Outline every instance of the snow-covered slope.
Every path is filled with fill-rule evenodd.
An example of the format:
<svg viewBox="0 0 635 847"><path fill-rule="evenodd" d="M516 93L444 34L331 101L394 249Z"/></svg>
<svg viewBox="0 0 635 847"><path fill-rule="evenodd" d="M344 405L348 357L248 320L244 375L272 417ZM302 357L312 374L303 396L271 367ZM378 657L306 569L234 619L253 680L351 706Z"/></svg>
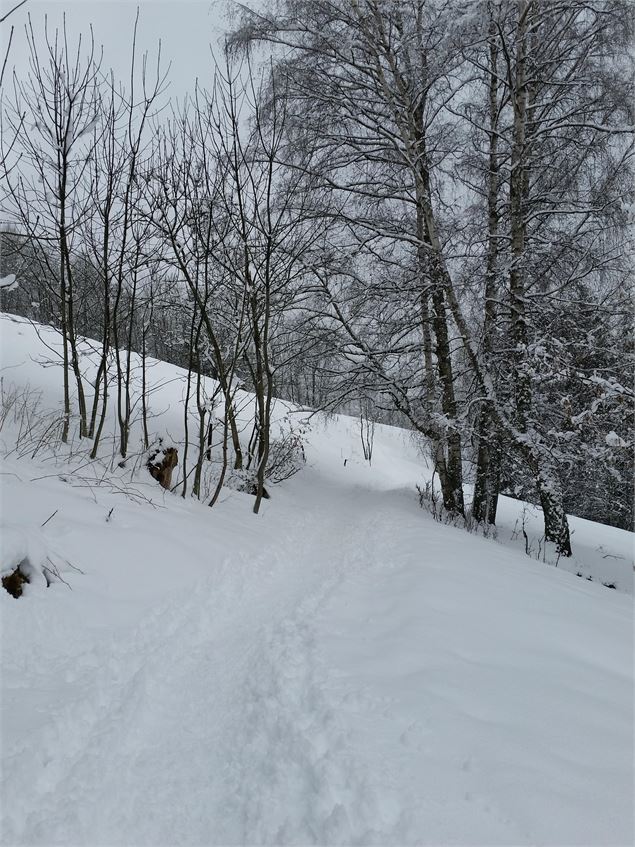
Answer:
<svg viewBox="0 0 635 847"><path fill-rule="evenodd" d="M378 426L372 468L364 463L354 420L314 416L307 433L307 468L274 491L257 518L248 495L227 491L215 508L166 494L142 474L84 466L79 454L68 469L44 450L19 456L8 450L16 429L6 422L2 480L2 566L28 550L33 560L52 557L67 583L31 583L19 601L0 591L2 622L2 835L4 844L117 845L306 844L624 844L632 843L633 749L632 627L630 533L573 520L578 566L596 574L593 583L528 557L508 545L522 506L506 500L498 543L437 523L419 508L413 485L425 478L418 449L406 432ZM59 405L59 368L37 364L51 355L28 324L2 318L2 381L41 392L41 414ZM178 370L161 362L153 368L155 431L179 440L183 385ZM617 592L599 582L620 579Z"/></svg>

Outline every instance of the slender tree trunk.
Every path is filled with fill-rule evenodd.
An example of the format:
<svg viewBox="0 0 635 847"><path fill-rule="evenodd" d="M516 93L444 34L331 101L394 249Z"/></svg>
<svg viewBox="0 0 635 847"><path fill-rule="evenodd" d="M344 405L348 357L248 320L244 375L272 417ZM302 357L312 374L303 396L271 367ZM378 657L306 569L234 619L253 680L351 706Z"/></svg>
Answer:
<svg viewBox="0 0 635 847"><path fill-rule="evenodd" d="M103 346L97 371L95 376L93 398L91 409L90 420L88 431L88 437L93 438L95 434L97 415L101 397L101 385L102 379L105 379L106 355Z"/></svg>
<svg viewBox="0 0 635 847"><path fill-rule="evenodd" d="M449 514L465 515L463 486L461 437L458 428L452 356L450 347L445 298L445 270L441 254L441 247L432 210L430 180L425 123L425 103L423 99L414 111L411 131L417 213L418 252L420 268L429 281L432 331L434 335L434 350L441 391L441 409L447 421L445 431L439 434L443 445L443 452L435 444L436 467L441 484L444 507ZM424 282L424 292L428 286ZM424 357L429 354L424 349ZM430 366L426 360L426 369Z"/></svg>
<svg viewBox="0 0 635 847"><path fill-rule="evenodd" d="M78 407L80 419L80 426L79 431L80 437L88 437L87 412L87 407L83 383L83 379L79 363L79 358L77 346L77 337L74 316L73 289L71 273L69 264L67 263L68 282L67 299L67 303L68 319L67 324L71 361L71 365L75 378L78 400Z"/></svg>
<svg viewBox="0 0 635 847"><path fill-rule="evenodd" d="M511 337L513 348L512 380L514 388L517 425L522 432L526 432L531 402L531 389L526 364L528 338L526 313L525 258L525 220L524 199L525 177L524 173L525 159L525 140L527 112L526 54L528 8L531 3L527 0L519 0L519 19L516 37L516 67L512 100L514 116L510 182L510 232L511 264L509 274L510 314Z"/></svg>
<svg viewBox="0 0 635 847"><path fill-rule="evenodd" d="M447 446L446 477L446 485L443 495L445 509L452 514L464 514L464 501L462 483L462 461L461 438L457 428L457 408L454 389L454 380L443 290L436 282L432 297L434 313L433 324L436 340L436 356L442 390L441 395L441 407L444 415L449 422L448 431L445 437ZM438 257L434 257L435 264Z"/></svg>
<svg viewBox="0 0 635 847"><path fill-rule="evenodd" d="M126 365L124 379L124 428L121 436L125 435L125 449L127 454L129 445L132 410L132 348L133 342L134 320L138 280L139 245L137 245L137 254L135 257L135 264L132 273L132 287L127 338L126 343Z"/></svg>
<svg viewBox="0 0 635 847"><path fill-rule="evenodd" d="M112 321L113 341L113 345L115 356L117 387L117 419L119 427L119 452L123 459L127 454L127 439L125 429L125 420L123 408L123 370L121 357L120 340L121 340L119 323L120 319L122 288L122 271L120 270L117 281L117 290L113 306Z"/></svg>
<svg viewBox="0 0 635 847"><path fill-rule="evenodd" d="M147 368L147 327L148 325L144 319L142 330L141 374L141 394L142 416L143 442L145 451L149 448L148 411Z"/></svg>
<svg viewBox="0 0 635 847"><path fill-rule="evenodd" d="M196 328L197 308L196 300L194 300L190 327L189 342L188 346L189 350L187 378L187 385L184 406L184 439L183 458L182 462L183 468L183 472L182 497L185 498L187 490L187 462L189 446L189 404L191 393L191 378L194 364Z"/></svg>
<svg viewBox="0 0 635 847"><path fill-rule="evenodd" d="M441 391L441 409L448 423L445 432L440 434L442 449L437 445L434 450L436 467L441 484L444 507L449 514L465 515L462 476L462 457L461 438L458 428L452 357L450 347L444 290L445 286L445 272L436 233L432 228L433 220L430 212L424 222L424 242L422 246L426 253L425 258L431 289L431 301L432 309L431 322L434 335L434 350ZM430 356L430 352L424 350L424 356Z"/></svg>
<svg viewBox="0 0 635 847"><path fill-rule="evenodd" d="M234 470L241 470L243 467L243 457L242 448L240 442L235 410L232 396L230 392L227 410L227 416L231 438L234 454Z"/></svg>
<svg viewBox="0 0 635 847"><path fill-rule="evenodd" d="M419 203L417 211L418 249L419 264L423 287L420 299L426 391L427 395L424 402L427 417L431 416L436 390L434 358L436 353L436 367L441 385L441 408L448 419L455 421L457 412L454 391L454 381L448 335L447 320L443 291L439 286L439 272L430 248L429 235L423 209L423 203ZM464 514L462 479L461 443L458 431L439 433L432 437L434 465L440 481L444 508L450 514ZM426 190L424 184L420 186L421 193ZM427 276L430 280L429 285L424 281ZM427 182L424 175L423 183ZM432 338L434 332L434 345Z"/></svg>
<svg viewBox="0 0 635 847"><path fill-rule="evenodd" d="M102 378L104 383L104 390L102 402L105 408L107 392L108 370L108 357L111 327L110 325L109 282L109 278L105 265L104 272L104 321L102 329L102 347L99 365L94 384L94 392L89 430L89 437L96 439L90 456L95 457L98 445L98 439L96 435L96 429Z"/></svg>
<svg viewBox="0 0 635 847"><path fill-rule="evenodd" d="M75 379L80 420L79 437L88 437L87 414L87 408L83 383L83 378L80 370L74 312L74 294L73 275L66 223L65 199L61 201L60 240L62 255L62 261L65 266L66 274L66 325L70 355L70 363ZM64 199L66 195L66 176L62 183L61 195Z"/></svg>
<svg viewBox="0 0 635 847"><path fill-rule="evenodd" d="M528 333L526 309L525 252L526 227L525 204L528 190L527 133L529 98L527 71L529 18L534 0L519 0L516 36L516 63L512 99L514 117L510 185L510 230L511 264L509 276L511 319L511 338L513 345L512 379L515 393L516 426L522 435L531 437L529 430L531 407L531 380L528 365ZM562 555L571 556L569 529L560 486L548 459L539 451L531 457L533 471L543 511L546 540L555 543Z"/></svg>
<svg viewBox="0 0 635 847"><path fill-rule="evenodd" d="M498 211L499 189L498 120L498 45L496 24L491 16L489 30L489 81L488 102L489 136L488 140L489 152L487 183L487 200L488 224L483 335L483 355L486 361L486 366L490 372L497 322L497 271L499 244L499 216ZM472 516L477 523L495 524L500 482L500 446L501 434L498 429L488 401L484 399L477 421L476 432L478 446L474 495L472 505Z"/></svg>
<svg viewBox="0 0 635 847"><path fill-rule="evenodd" d="M196 398L199 417L198 436L198 451L193 486L193 493L199 500L201 493L201 484L203 463L205 456L206 422L207 411L202 396L202 379L200 358L197 357ZM199 334L201 325L199 323Z"/></svg>
<svg viewBox="0 0 635 847"><path fill-rule="evenodd" d="M262 343L258 324L257 303L252 302L252 331L254 339L255 357L256 361L255 372L255 385L254 383L258 435L257 446L256 485L256 498L253 509L254 514L258 514L263 494L267 455L267 434L265 430L266 424L266 405L264 371L262 356ZM256 300L254 293L252 300Z"/></svg>
<svg viewBox="0 0 635 847"><path fill-rule="evenodd" d="M104 380L103 396L100 417L94 439L93 447L90 455L91 459L96 459L98 448L102 435L106 417L108 400L108 374L106 369Z"/></svg>
<svg viewBox="0 0 635 847"><path fill-rule="evenodd" d="M213 427L212 424L212 420L211 415L207 425L206 446L206 457L208 461L211 461L212 457Z"/></svg>
<svg viewBox="0 0 635 847"><path fill-rule="evenodd" d="M223 421L222 458L221 465L221 469L215 490L209 503L210 508L214 506L217 501L223 486L228 466L228 447L229 437L228 412L231 405L231 400L228 394L224 394L225 401Z"/></svg>
<svg viewBox="0 0 635 847"><path fill-rule="evenodd" d="M64 257L62 248L60 246L60 314L63 348L63 415L62 442L67 443L69 435L71 409L70 406L70 391L69 378L70 374L69 353L68 327L67 322L67 295L65 265Z"/></svg>
<svg viewBox="0 0 635 847"><path fill-rule="evenodd" d="M472 506L472 516L477 523L486 523L492 525L496 523L497 510L500 484L500 444L501 434L496 426L496 422L488 403L484 400L483 407L480 411L477 423L477 433L478 443L476 473L474 495Z"/></svg>

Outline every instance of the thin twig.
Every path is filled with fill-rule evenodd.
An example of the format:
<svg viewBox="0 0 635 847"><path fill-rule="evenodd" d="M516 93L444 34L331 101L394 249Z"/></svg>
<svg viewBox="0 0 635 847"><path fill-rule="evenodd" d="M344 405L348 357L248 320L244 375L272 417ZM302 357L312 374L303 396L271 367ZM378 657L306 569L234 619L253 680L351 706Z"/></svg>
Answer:
<svg viewBox="0 0 635 847"><path fill-rule="evenodd" d="M41 527L43 527L58 513L58 509L56 509L49 517L45 522L41 524Z"/></svg>

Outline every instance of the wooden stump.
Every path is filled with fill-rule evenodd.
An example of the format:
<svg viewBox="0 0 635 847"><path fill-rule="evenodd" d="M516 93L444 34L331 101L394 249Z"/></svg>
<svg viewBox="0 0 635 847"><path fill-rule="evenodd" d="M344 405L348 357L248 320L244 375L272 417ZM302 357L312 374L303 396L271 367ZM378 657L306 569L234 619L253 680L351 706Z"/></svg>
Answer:
<svg viewBox="0 0 635 847"><path fill-rule="evenodd" d="M172 472L178 463L178 452L176 448L171 447L169 448L161 448L153 455L149 459L147 465L149 471L152 477L157 480L162 487L168 491L171 487Z"/></svg>
<svg viewBox="0 0 635 847"><path fill-rule="evenodd" d="M2 585L7 592L15 598L22 597L23 585L30 582L28 574L21 569L22 563L11 573L3 577L2 578Z"/></svg>

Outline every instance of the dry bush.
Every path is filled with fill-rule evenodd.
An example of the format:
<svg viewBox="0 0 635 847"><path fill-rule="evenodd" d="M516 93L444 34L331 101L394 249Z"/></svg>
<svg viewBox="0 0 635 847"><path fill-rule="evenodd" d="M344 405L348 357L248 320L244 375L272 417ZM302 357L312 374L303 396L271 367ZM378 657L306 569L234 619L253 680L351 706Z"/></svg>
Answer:
<svg viewBox="0 0 635 847"><path fill-rule="evenodd" d="M5 456L14 455L19 458L26 456L33 458L44 449L55 452L61 443L63 416L58 412L45 412L42 408L42 392L29 386L19 386L12 383L6 383L3 377L0 381L0 431L2 435L2 449Z"/></svg>
<svg viewBox="0 0 635 847"><path fill-rule="evenodd" d="M300 471L306 463L306 458L303 441L306 429L303 425L294 425L288 417L283 419L280 436L272 439L270 445L269 458L265 475L266 480L272 484L276 484L285 481Z"/></svg>

